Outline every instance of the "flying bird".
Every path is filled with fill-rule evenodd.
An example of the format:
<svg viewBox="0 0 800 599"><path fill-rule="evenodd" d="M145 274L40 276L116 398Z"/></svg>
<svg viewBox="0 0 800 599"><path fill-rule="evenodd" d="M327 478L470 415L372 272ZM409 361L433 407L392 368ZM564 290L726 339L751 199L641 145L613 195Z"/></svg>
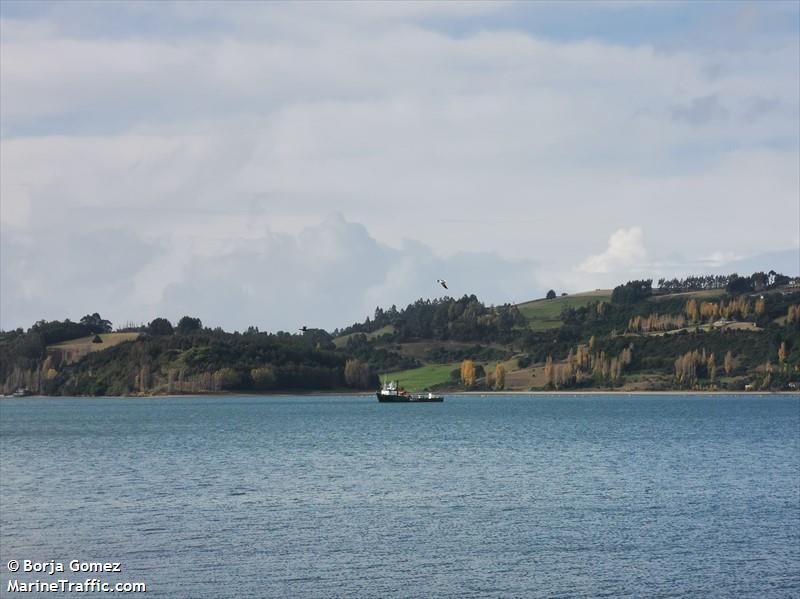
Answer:
<svg viewBox="0 0 800 599"><path fill-rule="evenodd" d="M448 289L446 280L441 279L437 279L437 281L444 289Z"/></svg>

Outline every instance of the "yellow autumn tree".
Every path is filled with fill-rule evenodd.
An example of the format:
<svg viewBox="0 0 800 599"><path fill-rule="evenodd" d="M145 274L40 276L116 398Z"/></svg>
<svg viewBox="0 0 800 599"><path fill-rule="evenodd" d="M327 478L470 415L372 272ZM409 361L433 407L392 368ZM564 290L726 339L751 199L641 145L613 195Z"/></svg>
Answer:
<svg viewBox="0 0 800 599"><path fill-rule="evenodd" d="M709 320L715 320L718 318L720 311L720 307L718 303L712 302L702 302L700 305L700 313L703 318Z"/></svg>
<svg viewBox="0 0 800 599"><path fill-rule="evenodd" d="M765 310L765 301L763 297L756 300L754 310L756 315L760 315L764 314Z"/></svg>
<svg viewBox="0 0 800 599"><path fill-rule="evenodd" d="M552 356L548 355L545 363L544 372L545 385L552 387L554 382L554 370Z"/></svg>
<svg viewBox="0 0 800 599"><path fill-rule="evenodd" d="M571 372L575 371L576 363L576 359L574 354L572 348L570 348L566 361L567 369Z"/></svg>
<svg viewBox="0 0 800 599"><path fill-rule="evenodd" d="M687 301L685 309L686 314L690 321L695 322L699 321L700 313L698 304L695 299L691 299Z"/></svg>
<svg viewBox="0 0 800 599"><path fill-rule="evenodd" d="M587 368L589 361L589 355L587 347L584 345L579 345L576 350L576 365L579 370L583 370Z"/></svg>
<svg viewBox="0 0 800 599"><path fill-rule="evenodd" d="M762 382L761 387L762 390L769 390L772 380L772 376L773 368L771 362L768 360L764 366L765 376Z"/></svg>
<svg viewBox="0 0 800 599"><path fill-rule="evenodd" d="M785 340L783 343L782 341L778 351L778 359L781 365L783 365L786 361L787 353Z"/></svg>
<svg viewBox="0 0 800 599"><path fill-rule="evenodd" d="M220 369L219 369L213 373L213 384L215 390L229 390L238 387L241 382L241 376L237 371L229 367L225 367Z"/></svg>
<svg viewBox="0 0 800 599"><path fill-rule="evenodd" d="M346 361L344 374L346 385L357 388L368 388L370 384L370 372L368 364L364 363L357 359L351 359Z"/></svg>
<svg viewBox="0 0 800 599"><path fill-rule="evenodd" d="M506 374L504 365L502 363L498 363L495 368L494 377L494 388L497 390L503 390L505 387L505 374Z"/></svg>
<svg viewBox="0 0 800 599"><path fill-rule="evenodd" d="M462 384L466 387L471 387L475 384L476 376L475 366L473 361L468 359L464 359L462 363L461 368L461 378Z"/></svg>
<svg viewBox="0 0 800 599"><path fill-rule="evenodd" d="M733 370L734 365L733 364L733 357L731 352L728 350L724 357L724 368L726 375L730 376Z"/></svg>
<svg viewBox="0 0 800 599"><path fill-rule="evenodd" d="M269 365L264 366L251 369L250 374L254 387L261 390L272 389L276 383L276 376L273 368ZM344 372L347 376L347 365Z"/></svg>

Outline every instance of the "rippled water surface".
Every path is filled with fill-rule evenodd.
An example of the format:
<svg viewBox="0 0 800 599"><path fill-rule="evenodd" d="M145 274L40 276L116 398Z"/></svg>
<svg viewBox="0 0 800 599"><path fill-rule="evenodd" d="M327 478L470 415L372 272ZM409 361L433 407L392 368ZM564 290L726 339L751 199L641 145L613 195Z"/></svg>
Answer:
<svg viewBox="0 0 800 599"><path fill-rule="evenodd" d="M6 597L9 559L121 561L124 573L106 579L147 582L147 597L800 597L800 399L796 397L591 396L573 397L448 397L443 404L378 404L372 396L283 396L134 399L25 399L0 401L0 594ZM51 580L42 574L16 578Z"/></svg>

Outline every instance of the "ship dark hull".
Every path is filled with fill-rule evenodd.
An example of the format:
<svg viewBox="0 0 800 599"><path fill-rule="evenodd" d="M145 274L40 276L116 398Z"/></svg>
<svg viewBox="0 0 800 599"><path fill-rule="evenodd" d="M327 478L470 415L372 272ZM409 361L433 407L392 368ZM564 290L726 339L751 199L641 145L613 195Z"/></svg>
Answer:
<svg viewBox="0 0 800 599"><path fill-rule="evenodd" d="M427 395L384 395L379 392L376 393L379 402L384 403L420 403L443 402L444 398L440 396L433 395L432 397Z"/></svg>

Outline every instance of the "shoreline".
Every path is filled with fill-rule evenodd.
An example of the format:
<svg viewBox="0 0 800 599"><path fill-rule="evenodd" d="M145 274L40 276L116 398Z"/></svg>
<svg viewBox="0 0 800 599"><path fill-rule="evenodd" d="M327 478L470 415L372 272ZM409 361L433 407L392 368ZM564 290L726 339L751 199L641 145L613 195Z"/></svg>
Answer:
<svg viewBox="0 0 800 599"><path fill-rule="evenodd" d="M664 391L618 391L602 390L596 391L584 390L568 391L469 391L443 392L445 396L470 396L485 397L516 396L560 396L569 397L602 395L607 396L757 396L796 396L800 399L800 391L690 391L686 390ZM27 399L35 400L64 398L65 399L170 399L214 397L305 397L314 396L337 397L353 396L366 397L374 396L374 391L347 392L337 391L306 391L308 392L242 393L229 393L225 392L194 394L115 395L98 396L56 395L31 395L22 397L0 396L0 400Z"/></svg>
<svg viewBox="0 0 800 599"><path fill-rule="evenodd" d="M489 392L467 391L453 394L462 395L561 395L568 396L591 395L620 395L624 396L641 395L740 395L746 396L779 395L798 395L800 398L800 391L720 391L692 391L682 390L668 391L662 390L640 391L613 391L607 390L591 391L581 390L579 391L493 391Z"/></svg>

